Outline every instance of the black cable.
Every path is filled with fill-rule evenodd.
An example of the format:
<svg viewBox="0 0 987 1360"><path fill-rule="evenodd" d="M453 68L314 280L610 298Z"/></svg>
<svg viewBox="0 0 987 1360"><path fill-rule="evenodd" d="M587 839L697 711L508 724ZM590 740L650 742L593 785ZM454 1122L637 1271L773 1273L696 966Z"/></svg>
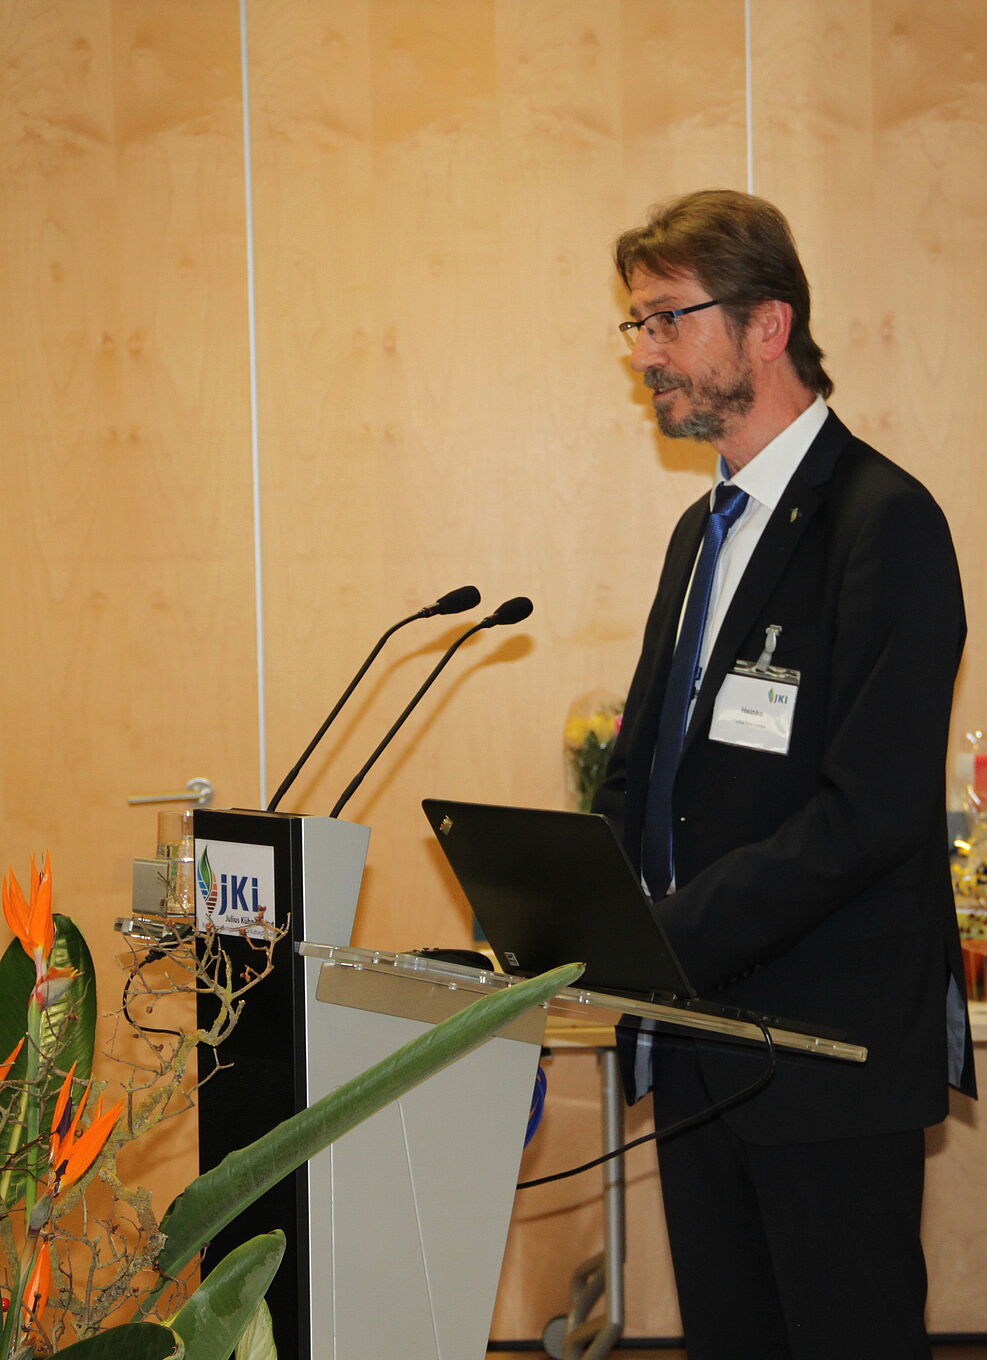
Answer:
<svg viewBox="0 0 987 1360"><path fill-rule="evenodd" d="M182 1038L181 1032L173 1029L149 1027L134 1020L129 1010L128 999L129 992L137 972L142 968L166 956L167 952L153 947L146 954L143 959L130 970L123 989L122 998L122 1009L126 1018L133 1028L144 1034L162 1034Z"/></svg>
<svg viewBox="0 0 987 1360"><path fill-rule="evenodd" d="M722 1113L726 1110L752 1097L767 1085L774 1076L777 1061L774 1041L767 1026L759 1022L752 1022L757 1024L764 1038L768 1060L765 1069L753 1083L705 1109L683 1119L665 1129L653 1131L579 1166L565 1171L518 1183L517 1189L525 1189L572 1177L603 1164L642 1144L653 1140L658 1143L688 1130Z"/></svg>

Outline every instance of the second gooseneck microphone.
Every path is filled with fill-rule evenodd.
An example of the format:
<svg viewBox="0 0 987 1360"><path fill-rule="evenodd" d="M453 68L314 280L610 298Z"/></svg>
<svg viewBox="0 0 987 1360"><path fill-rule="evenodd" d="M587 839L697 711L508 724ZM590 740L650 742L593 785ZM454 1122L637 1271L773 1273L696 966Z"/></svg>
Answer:
<svg viewBox="0 0 987 1360"><path fill-rule="evenodd" d="M267 812L274 812L308 759L388 639L403 626L418 619L439 615L460 613L472 608L480 602L480 593L475 586L464 586L445 594L432 604L421 609L391 626L380 638L298 760L285 777L268 805Z"/></svg>
<svg viewBox="0 0 987 1360"><path fill-rule="evenodd" d="M531 600L525 597L514 597L501 605L498 609L462 634L446 651L363 766L343 792L329 815L336 818L384 750L460 646L480 630L500 625L512 625L525 619L532 613L533 607Z"/></svg>

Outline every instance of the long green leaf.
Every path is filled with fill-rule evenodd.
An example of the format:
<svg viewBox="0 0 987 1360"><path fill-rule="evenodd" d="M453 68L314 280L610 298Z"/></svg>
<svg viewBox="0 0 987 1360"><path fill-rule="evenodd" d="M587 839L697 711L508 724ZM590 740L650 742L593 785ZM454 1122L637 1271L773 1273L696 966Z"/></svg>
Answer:
<svg viewBox="0 0 987 1360"><path fill-rule="evenodd" d="M233 1250L214 1268L169 1324L184 1339L186 1360L228 1360L263 1299L284 1255L285 1239L283 1231L275 1231L254 1238Z"/></svg>
<svg viewBox="0 0 987 1360"><path fill-rule="evenodd" d="M438 1024L374 1066L285 1121L247 1147L230 1154L216 1167L198 1178L172 1203L160 1225L167 1239L157 1263L162 1276L176 1276L212 1237L270 1188L340 1136L436 1072L473 1050L525 1010L543 1003L578 978L584 967L576 962L490 994Z"/></svg>
<svg viewBox="0 0 987 1360"><path fill-rule="evenodd" d="M98 1335L73 1344L55 1353L54 1360L181 1360L185 1353L184 1345L178 1334L167 1327L152 1323L127 1323Z"/></svg>
<svg viewBox="0 0 987 1360"><path fill-rule="evenodd" d="M52 966L74 969L79 975L60 998L43 1013L40 1036L41 1068L50 1072L43 1092L31 1092L31 1098L50 1110L62 1080L58 1073L67 1071L74 1061L77 1077L86 1080L91 1075L97 1015L96 979L93 961L84 937L70 918L55 913L55 940L50 961ZM0 959L0 1061L6 1059L26 1032L28 1000L36 982L34 965L15 938ZM26 1043L0 1091L0 1183L9 1157L20 1137L16 1112L27 1067L27 1047ZM24 1192L23 1172L13 1174L3 1199L8 1208L13 1206Z"/></svg>

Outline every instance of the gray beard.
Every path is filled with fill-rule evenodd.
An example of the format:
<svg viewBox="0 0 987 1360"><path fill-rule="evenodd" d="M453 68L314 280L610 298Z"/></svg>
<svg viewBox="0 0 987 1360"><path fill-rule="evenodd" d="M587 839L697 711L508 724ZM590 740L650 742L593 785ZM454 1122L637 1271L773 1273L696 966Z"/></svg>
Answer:
<svg viewBox="0 0 987 1360"><path fill-rule="evenodd" d="M663 407L655 407L656 420L663 434L670 438L683 438L703 442L714 442L726 436L727 416L743 416L752 408L755 398L753 376L749 367L741 372L730 387L720 387L710 381L695 385L684 378L675 384L693 403L693 410L686 416L676 419ZM645 373L645 383L653 391L661 391L662 376L652 369Z"/></svg>

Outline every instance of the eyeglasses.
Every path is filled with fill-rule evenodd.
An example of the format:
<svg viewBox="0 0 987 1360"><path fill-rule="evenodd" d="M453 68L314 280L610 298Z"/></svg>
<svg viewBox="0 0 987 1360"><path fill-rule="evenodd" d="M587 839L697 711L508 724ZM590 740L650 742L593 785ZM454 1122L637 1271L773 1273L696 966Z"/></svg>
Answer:
<svg viewBox="0 0 987 1360"><path fill-rule="evenodd" d="M680 309L655 311L639 321L627 321L619 324L619 330L631 350L635 347L641 329L644 328L649 338L656 343L669 343L678 337L677 319L681 317L719 304L719 300L712 300Z"/></svg>

